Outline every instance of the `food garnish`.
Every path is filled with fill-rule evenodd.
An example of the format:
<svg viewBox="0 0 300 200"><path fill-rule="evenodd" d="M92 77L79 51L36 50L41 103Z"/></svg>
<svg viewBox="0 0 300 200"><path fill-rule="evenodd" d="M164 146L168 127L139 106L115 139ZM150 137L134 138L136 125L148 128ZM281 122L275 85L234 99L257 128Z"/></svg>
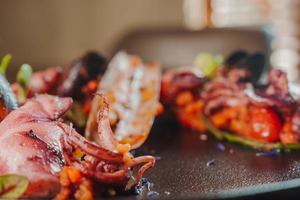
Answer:
<svg viewBox="0 0 300 200"><path fill-rule="evenodd" d="M1 175L0 178L0 198L3 199L16 199L21 197L27 189L29 183L28 179L24 176L17 175L15 174L7 174L5 175Z"/></svg>
<svg viewBox="0 0 300 200"><path fill-rule="evenodd" d="M11 54L6 54L2 59L0 65L0 74L3 76L5 76L7 69L12 57Z"/></svg>

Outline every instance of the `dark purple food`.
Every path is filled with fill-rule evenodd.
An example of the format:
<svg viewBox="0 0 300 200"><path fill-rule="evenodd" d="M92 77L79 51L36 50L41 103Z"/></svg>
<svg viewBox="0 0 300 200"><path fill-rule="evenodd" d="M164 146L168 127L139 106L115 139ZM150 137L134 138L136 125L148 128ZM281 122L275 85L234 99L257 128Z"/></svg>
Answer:
<svg viewBox="0 0 300 200"><path fill-rule="evenodd" d="M80 99L85 95L82 95L82 91L79 89L81 88L89 82L89 81L97 79L99 76L103 75L106 69L107 64L107 60L101 55L95 52L89 52L80 58L73 61L68 69L64 74L62 83L58 88L56 93L60 96L71 96L76 99Z"/></svg>
<svg viewBox="0 0 300 200"><path fill-rule="evenodd" d="M269 83L264 88L256 89L255 92L258 98L255 100L252 99L252 102L257 105L265 106L269 106L274 108L279 112L286 114L290 114L293 113L298 106L297 103L291 94L290 94L288 86L288 81L286 73L278 69L274 68L269 72Z"/></svg>
<svg viewBox="0 0 300 200"><path fill-rule="evenodd" d="M235 52L228 57L225 62L225 66L230 69L232 68L236 68L243 69L249 71L250 76L247 77L249 81L250 81L255 84L259 79L260 78L264 68L266 61L265 57L263 54L259 53L250 54L244 51L240 50Z"/></svg>
<svg viewBox="0 0 300 200"><path fill-rule="evenodd" d="M184 69L176 70L171 70L163 75L162 77L161 90L161 101L164 103L168 103L172 102L179 93L185 91L191 91L196 92L203 86L207 79L200 74L190 68L182 68Z"/></svg>

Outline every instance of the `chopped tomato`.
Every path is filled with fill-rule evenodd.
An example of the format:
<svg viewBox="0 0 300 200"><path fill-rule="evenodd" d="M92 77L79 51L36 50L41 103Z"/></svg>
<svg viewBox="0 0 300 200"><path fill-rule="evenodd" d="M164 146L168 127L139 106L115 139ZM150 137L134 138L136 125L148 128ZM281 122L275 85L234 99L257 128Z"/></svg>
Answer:
<svg viewBox="0 0 300 200"><path fill-rule="evenodd" d="M84 94L88 95L92 94L96 92L98 87L98 81L96 80L92 80L88 82L82 89L83 93L86 93Z"/></svg>
<svg viewBox="0 0 300 200"><path fill-rule="evenodd" d="M8 113L8 112L3 101L3 100L0 99L0 122L3 120Z"/></svg>
<svg viewBox="0 0 300 200"><path fill-rule="evenodd" d="M81 200L90 200L94 199L93 194L92 181L86 177L77 169L73 167L68 166L64 166L59 175L60 182L61 186L61 189L54 199L57 200L66 200L70 199Z"/></svg>
<svg viewBox="0 0 300 200"><path fill-rule="evenodd" d="M176 98L176 104L179 106L184 106L190 104L188 103L192 103L193 99L193 96L191 92L185 91L187 92L183 92L179 94L178 95Z"/></svg>
<svg viewBox="0 0 300 200"><path fill-rule="evenodd" d="M290 144L297 143L299 138L298 139L298 135L294 132L292 128L292 124L291 120L286 120L286 121L283 126L282 131L282 133L280 135L280 139L281 143L286 144Z"/></svg>
<svg viewBox="0 0 300 200"><path fill-rule="evenodd" d="M89 113L91 109L92 104L92 100L91 99L87 99L84 103L83 105L83 109L84 113L89 114Z"/></svg>
<svg viewBox="0 0 300 200"><path fill-rule="evenodd" d="M157 108L156 112L156 116L157 116L163 113L164 112L164 108L162 104L159 102Z"/></svg>
<svg viewBox="0 0 300 200"><path fill-rule="evenodd" d="M183 126L186 127L191 128L200 132L200 133L204 133L206 130L207 129L205 124L204 123L199 117L197 114L193 114L185 112L179 112L178 111L177 116Z"/></svg>
<svg viewBox="0 0 300 200"><path fill-rule="evenodd" d="M249 133L248 128L248 108L245 106L238 106L234 107L227 107L211 116L210 119L213 125L218 128L225 129L229 130L236 134L248 137Z"/></svg>
<svg viewBox="0 0 300 200"><path fill-rule="evenodd" d="M69 179L70 179L71 183L78 183L83 176L81 172L75 168L71 167L69 167L67 171Z"/></svg>
<svg viewBox="0 0 300 200"><path fill-rule="evenodd" d="M269 108L259 107L254 107L250 109L250 124L249 122L250 128L250 137L251 137L258 140L268 142L275 142L279 140L280 138L280 134L282 126L280 120L278 116L273 110Z"/></svg>

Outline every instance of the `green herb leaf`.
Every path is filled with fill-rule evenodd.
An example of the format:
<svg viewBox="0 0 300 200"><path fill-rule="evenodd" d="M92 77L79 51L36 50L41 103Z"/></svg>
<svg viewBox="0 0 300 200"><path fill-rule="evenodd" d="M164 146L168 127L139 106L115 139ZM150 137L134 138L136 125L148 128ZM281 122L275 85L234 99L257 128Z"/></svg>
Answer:
<svg viewBox="0 0 300 200"><path fill-rule="evenodd" d="M11 54L6 54L2 59L0 65L0 75L1 73L4 77L5 76L7 69L12 57Z"/></svg>
<svg viewBox="0 0 300 200"><path fill-rule="evenodd" d="M13 199L20 198L25 191L27 190L29 183L28 179L26 177L18 175L12 174L8 174L6 175L0 176L0 198L7 199Z"/></svg>
<svg viewBox="0 0 300 200"><path fill-rule="evenodd" d="M223 58L221 55L217 55L215 56L209 53L205 53L201 52L196 57L194 61L194 66L200 69L205 76L212 78L217 70L221 65L223 62Z"/></svg>
<svg viewBox="0 0 300 200"><path fill-rule="evenodd" d="M30 65L26 64L23 64L17 74L17 81L26 91L28 88L29 84L32 73L32 69Z"/></svg>

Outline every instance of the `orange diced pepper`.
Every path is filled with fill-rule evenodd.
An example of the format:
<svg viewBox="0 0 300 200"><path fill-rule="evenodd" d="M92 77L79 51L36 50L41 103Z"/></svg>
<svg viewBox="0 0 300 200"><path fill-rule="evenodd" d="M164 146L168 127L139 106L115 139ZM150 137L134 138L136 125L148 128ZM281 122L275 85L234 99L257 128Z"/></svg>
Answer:
<svg viewBox="0 0 300 200"><path fill-rule="evenodd" d="M180 106L183 106L188 104L192 102L193 100L193 96L191 92L185 91L187 92L183 92L179 94L176 98L176 104Z"/></svg>
<svg viewBox="0 0 300 200"><path fill-rule="evenodd" d="M82 177L82 173L77 169L73 167L68 167L67 171L69 178L72 183L78 183Z"/></svg>
<svg viewBox="0 0 300 200"><path fill-rule="evenodd" d="M283 126L282 131L280 135L280 141L284 144L290 144L297 143L299 139L298 135L294 133L294 132L292 128L292 122L289 120L285 122Z"/></svg>
<svg viewBox="0 0 300 200"><path fill-rule="evenodd" d="M90 110L91 112L92 101L93 100L89 99L85 101L83 105L83 112L87 114L89 114Z"/></svg>
<svg viewBox="0 0 300 200"><path fill-rule="evenodd" d="M84 177L80 184L78 189L76 191L75 195L74 195L76 200L91 200L95 199L93 197L92 186L92 182L89 180L85 178Z"/></svg>
<svg viewBox="0 0 300 200"><path fill-rule="evenodd" d="M160 103L158 103L157 107L156 116L162 114L164 112L164 108L162 104Z"/></svg>

